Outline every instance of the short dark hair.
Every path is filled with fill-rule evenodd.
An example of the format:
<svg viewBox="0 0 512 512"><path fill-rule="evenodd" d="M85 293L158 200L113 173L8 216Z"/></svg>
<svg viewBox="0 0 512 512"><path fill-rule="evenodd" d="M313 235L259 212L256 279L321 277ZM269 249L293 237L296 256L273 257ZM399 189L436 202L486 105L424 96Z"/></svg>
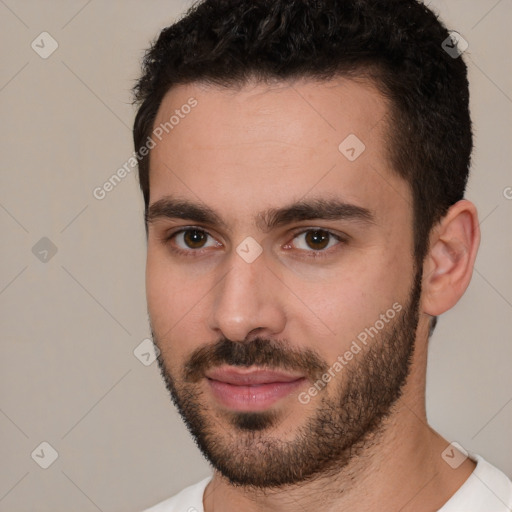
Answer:
<svg viewBox="0 0 512 512"><path fill-rule="evenodd" d="M432 228L446 213L450 206L463 198L469 171L472 140L467 69L462 57L452 58L441 45L451 35L433 12L417 0L204 0L192 6L183 18L163 30L144 56L142 75L134 87L135 102L139 105L133 131L135 148L138 152L151 134L156 115L165 94L175 85L199 82L225 87L240 86L255 78L262 81L304 79L327 80L340 76L370 79L389 102L388 147L391 165L395 172L409 183L413 199L414 254L417 264L421 264L428 250L429 235ZM139 178L147 212L149 201L149 155L139 161Z"/></svg>

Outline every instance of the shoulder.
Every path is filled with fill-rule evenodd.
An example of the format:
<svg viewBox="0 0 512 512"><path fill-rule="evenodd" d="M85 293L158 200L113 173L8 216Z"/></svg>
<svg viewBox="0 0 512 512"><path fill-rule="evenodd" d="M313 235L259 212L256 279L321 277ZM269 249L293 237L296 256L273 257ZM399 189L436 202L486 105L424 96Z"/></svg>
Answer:
<svg viewBox="0 0 512 512"><path fill-rule="evenodd" d="M473 472L465 482L439 512L458 512L462 510L469 512L509 512L512 508L512 482L503 472L488 462L481 456L477 454L469 454L470 458L474 460L477 464Z"/></svg>
<svg viewBox="0 0 512 512"><path fill-rule="evenodd" d="M210 476L199 482L184 489L173 497L169 498L146 510L143 512L204 512L203 505L203 494L206 487L212 477Z"/></svg>

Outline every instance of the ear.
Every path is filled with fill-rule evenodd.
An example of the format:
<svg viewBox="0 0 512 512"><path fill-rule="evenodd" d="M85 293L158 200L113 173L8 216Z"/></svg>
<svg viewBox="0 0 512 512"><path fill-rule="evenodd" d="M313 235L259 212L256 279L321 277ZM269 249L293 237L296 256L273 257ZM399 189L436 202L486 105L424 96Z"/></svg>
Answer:
<svg viewBox="0 0 512 512"><path fill-rule="evenodd" d="M453 205L446 214L433 229L430 236L430 248L424 261L422 305L422 312L432 316L436 316L452 308L459 300L466 290L470 282L480 241L480 231L477 212L474 204L467 200L461 200Z"/></svg>

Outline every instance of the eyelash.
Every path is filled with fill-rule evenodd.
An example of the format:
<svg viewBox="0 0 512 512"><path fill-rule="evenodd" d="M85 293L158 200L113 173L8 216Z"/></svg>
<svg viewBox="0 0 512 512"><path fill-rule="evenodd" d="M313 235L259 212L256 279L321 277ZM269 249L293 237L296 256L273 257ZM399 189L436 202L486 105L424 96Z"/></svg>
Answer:
<svg viewBox="0 0 512 512"><path fill-rule="evenodd" d="M331 250L341 244L347 244L347 238L336 234L326 229L318 227L299 230L293 233L291 240L292 241L300 235L314 231L321 231L328 234L332 238L338 241L339 243L328 249L322 250L309 250L300 249L298 250L307 253L307 258L319 258L331 256ZM179 229L164 237L162 241L167 245L177 236L188 231L193 231L195 230L205 234L210 237L214 238L212 235L202 228L194 226L187 226L187 227ZM202 249L193 249L185 250L174 246L170 246L173 253L187 257L200 257L202 254ZM290 242L285 245L290 245Z"/></svg>

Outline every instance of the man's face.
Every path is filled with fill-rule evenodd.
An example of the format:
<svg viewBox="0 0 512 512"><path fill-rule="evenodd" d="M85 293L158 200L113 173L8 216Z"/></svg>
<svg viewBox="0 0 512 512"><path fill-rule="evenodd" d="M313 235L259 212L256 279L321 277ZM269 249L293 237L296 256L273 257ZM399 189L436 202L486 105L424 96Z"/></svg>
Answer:
<svg viewBox="0 0 512 512"><path fill-rule="evenodd" d="M197 84L175 87L164 99L153 128L175 116L172 128L151 151L147 271L147 299L154 340L161 351L159 365L171 395L205 455L230 481L264 487L296 482L347 463L350 451L377 429L397 398L407 376L416 330L421 275L414 270L411 196L408 185L390 170L386 147L386 103L373 87L341 79L326 83L305 82L267 86L255 83L238 90L208 87ZM198 103L191 109L184 107L192 96Z"/></svg>

